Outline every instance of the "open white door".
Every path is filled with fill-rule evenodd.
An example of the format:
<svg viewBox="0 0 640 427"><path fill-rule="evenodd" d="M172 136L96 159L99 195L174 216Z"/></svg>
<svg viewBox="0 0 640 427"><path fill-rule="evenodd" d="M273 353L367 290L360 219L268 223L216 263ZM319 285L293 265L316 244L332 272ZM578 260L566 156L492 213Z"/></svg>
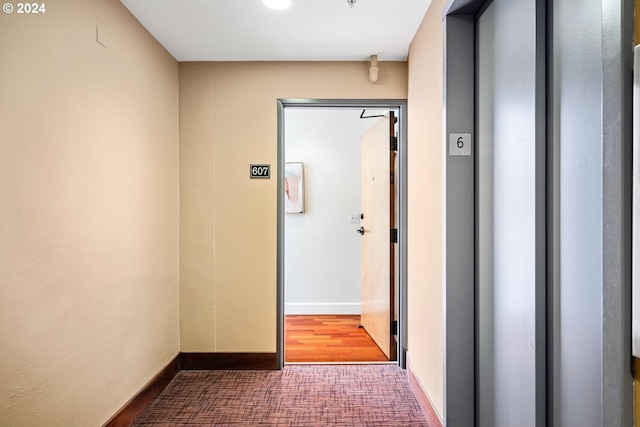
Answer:
<svg viewBox="0 0 640 427"><path fill-rule="evenodd" d="M362 227L358 230L362 233L361 249L361 324L380 348L390 360L396 360L395 321L395 281L394 260L395 198L394 182L395 170L395 152L391 143L395 138L395 118L392 111L388 116L383 117L361 137L361 193Z"/></svg>

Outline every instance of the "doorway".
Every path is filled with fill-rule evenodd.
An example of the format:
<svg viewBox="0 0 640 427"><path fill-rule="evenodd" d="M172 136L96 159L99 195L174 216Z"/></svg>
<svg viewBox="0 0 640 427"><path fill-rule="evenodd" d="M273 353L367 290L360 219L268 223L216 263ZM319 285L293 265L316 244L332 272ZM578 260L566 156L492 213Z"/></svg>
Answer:
<svg viewBox="0 0 640 427"><path fill-rule="evenodd" d="M397 225L396 262L393 321L387 322L388 331L397 324L397 329L393 335L398 355L395 361L404 367L404 329L406 314L406 270L404 256L406 244L404 225L406 221L406 191L404 187L406 134L406 100L341 100L337 101L309 100L278 100L278 246L277 367L282 368L286 362L286 328L310 329L316 326L327 327L339 336L340 341L362 342L363 336L370 340L366 325L362 329L360 282L361 273L360 248L364 235L358 232L364 225L360 203L360 143L358 135L371 126L386 112L393 111L398 117L396 126L398 140L397 163L397 212L395 221ZM356 120L356 140L345 135L324 136L332 140L346 137L344 141L331 141L325 144L314 141L312 128L316 125L339 128L340 115ZM302 207L292 208L288 196L303 197ZM338 353L336 359L300 360L306 362L341 362ZM302 171L303 186L298 188L298 177L291 174L293 170ZM296 125L294 119L307 116L308 124ZM381 360L390 360L374 345L381 356ZM288 341L292 349L302 343ZM348 328L346 334L337 330L342 327ZM338 147L330 148L331 142L337 143ZM318 117L308 120L316 112ZM367 361L374 361L368 356L364 356Z"/></svg>

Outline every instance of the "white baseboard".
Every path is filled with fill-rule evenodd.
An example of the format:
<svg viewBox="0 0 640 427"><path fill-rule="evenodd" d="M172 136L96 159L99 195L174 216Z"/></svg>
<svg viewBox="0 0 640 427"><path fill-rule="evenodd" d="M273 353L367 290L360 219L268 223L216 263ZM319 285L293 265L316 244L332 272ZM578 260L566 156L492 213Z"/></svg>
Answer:
<svg viewBox="0 0 640 427"><path fill-rule="evenodd" d="M293 315L298 314L302 315L307 314L361 314L361 303L285 303L285 314L289 314Z"/></svg>

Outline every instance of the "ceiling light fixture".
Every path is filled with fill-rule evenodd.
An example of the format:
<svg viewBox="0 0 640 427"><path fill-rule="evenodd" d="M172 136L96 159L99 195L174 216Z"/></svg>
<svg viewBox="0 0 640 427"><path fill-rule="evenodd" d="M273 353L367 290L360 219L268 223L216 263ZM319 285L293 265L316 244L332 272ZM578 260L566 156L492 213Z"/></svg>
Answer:
<svg viewBox="0 0 640 427"><path fill-rule="evenodd" d="M357 0L347 0L347 2L352 9L356 3Z"/></svg>
<svg viewBox="0 0 640 427"><path fill-rule="evenodd" d="M262 0L263 4L269 8L277 10L281 10L289 8L291 4L291 0Z"/></svg>

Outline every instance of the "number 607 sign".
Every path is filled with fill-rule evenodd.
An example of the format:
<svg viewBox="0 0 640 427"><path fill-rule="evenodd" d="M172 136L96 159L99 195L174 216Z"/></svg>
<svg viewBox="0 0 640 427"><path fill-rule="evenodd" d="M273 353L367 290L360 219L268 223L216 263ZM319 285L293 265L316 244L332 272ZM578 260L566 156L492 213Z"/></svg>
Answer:
<svg viewBox="0 0 640 427"><path fill-rule="evenodd" d="M270 164L250 164L250 179L270 179Z"/></svg>

